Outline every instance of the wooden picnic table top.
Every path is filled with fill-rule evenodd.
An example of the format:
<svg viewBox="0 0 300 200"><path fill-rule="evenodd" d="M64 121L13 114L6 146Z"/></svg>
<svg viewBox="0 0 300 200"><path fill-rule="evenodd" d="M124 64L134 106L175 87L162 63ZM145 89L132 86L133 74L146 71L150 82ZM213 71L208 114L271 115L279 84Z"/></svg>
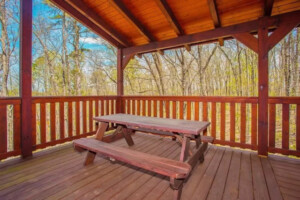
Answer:
<svg viewBox="0 0 300 200"><path fill-rule="evenodd" d="M202 121L181 120L175 119L171 119L152 117L148 117L140 116L125 114L115 114L111 115L108 115L96 117L94 117L94 120L101 122L115 123L118 124L127 126L128 128L132 127L137 128L144 128L158 130L162 131L173 132L191 135L198 135L210 125L210 122Z"/></svg>

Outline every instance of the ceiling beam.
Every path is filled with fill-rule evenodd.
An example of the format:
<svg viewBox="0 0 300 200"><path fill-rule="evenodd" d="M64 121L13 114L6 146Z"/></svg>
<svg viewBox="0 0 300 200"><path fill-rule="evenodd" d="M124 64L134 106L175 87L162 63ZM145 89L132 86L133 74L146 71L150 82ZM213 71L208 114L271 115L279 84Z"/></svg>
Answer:
<svg viewBox="0 0 300 200"><path fill-rule="evenodd" d="M210 12L214 25L215 28L222 26L221 25L220 21L219 16L216 5L215 0L207 0L207 1L209 8Z"/></svg>
<svg viewBox="0 0 300 200"><path fill-rule="evenodd" d="M107 41L112 45L119 48L124 48L124 45L114 39L111 35L107 34L104 30L90 20L75 9L65 1L59 0L51 0L51 2L59 8L67 13L81 23L86 26L92 31Z"/></svg>
<svg viewBox="0 0 300 200"><path fill-rule="evenodd" d="M155 39L153 35L142 25L139 21L131 12L124 4L121 0L108 0L111 4L113 6L137 29L140 33L141 34L149 41L147 42L151 42L155 41Z"/></svg>
<svg viewBox="0 0 300 200"><path fill-rule="evenodd" d="M126 37L122 35L115 30L106 22L95 12L92 10L82 1L66 0L67 2L83 15L89 19L91 21L97 25L101 28L108 34L110 35L116 40L124 46L126 47L131 46Z"/></svg>
<svg viewBox="0 0 300 200"><path fill-rule="evenodd" d="M155 0L157 4L161 11L168 21L169 23L172 27L177 35L177 36L182 35L184 35L184 31L180 25L174 14L168 4L166 0Z"/></svg>
<svg viewBox="0 0 300 200"><path fill-rule="evenodd" d="M169 49L181 47L187 44L194 44L206 41L215 40L221 37L223 38L232 37L232 35L241 33L250 32L254 32L258 30L259 19L251 21L242 23L225 27L221 27L211 30L193 34L180 36L179 37L161 41L153 42L148 44L132 47L124 48L124 55L133 54L153 52L159 49ZM300 11L296 11L288 13L270 17L263 17L267 27L272 28L276 27L280 21L288 22L292 18L300 18Z"/></svg>
<svg viewBox="0 0 300 200"><path fill-rule="evenodd" d="M264 0L264 16L271 16L272 12L273 4L274 4L274 0Z"/></svg>

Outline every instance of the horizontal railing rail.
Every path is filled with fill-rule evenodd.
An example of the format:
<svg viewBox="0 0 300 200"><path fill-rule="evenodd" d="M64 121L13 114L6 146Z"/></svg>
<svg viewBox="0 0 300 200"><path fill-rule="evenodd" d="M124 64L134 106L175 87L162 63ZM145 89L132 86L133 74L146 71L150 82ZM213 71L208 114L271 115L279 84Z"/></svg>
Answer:
<svg viewBox="0 0 300 200"><path fill-rule="evenodd" d="M94 134L96 130L96 125L93 120L93 116L98 116L117 113L117 109L125 113L137 115L202 121L210 121L211 125L205 133L214 137L216 144L225 145L242 148L257 150L258 126L258 97L220 97L178 96L124 96L120 97L114 96L74 96L72 97L58 96L56 97L32 97L32 126L33 150L51 146ZM300 97L270 97L268 101L269 103L269 124L268 139L269 145L268 150L272 153L278 153L288 155L300 156ZM20 119L21 98L17 97L5 98L0 98L0 160L21 154L20 145L21 136L20 135L21 128ZM115 128L114 124L110 124L110 129ZM123 109L119 109L117 105L123 105Z"/></svg>

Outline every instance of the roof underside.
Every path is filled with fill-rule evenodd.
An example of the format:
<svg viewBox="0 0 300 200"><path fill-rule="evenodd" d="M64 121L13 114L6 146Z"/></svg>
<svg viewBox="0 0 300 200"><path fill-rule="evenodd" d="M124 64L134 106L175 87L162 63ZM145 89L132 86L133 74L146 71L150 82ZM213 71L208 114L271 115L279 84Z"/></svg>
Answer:
<svg viewBox="0 0 300 200"><path fill-rule="evenodd" d="M263 16L272 16L290 12L300 10L300 0L202 0L96 0L50 0L55 4L76 18L80 18L73 12L77 12L85 16L87 20L91 22L96 27L104 32L93 30L115 46L120 48L144 45L153 42L171 39L179 36L192 34L212 30L219 27L225 27L255 20ZM91 26L87 24L85 20L78 20L91 28Z"/></svg>

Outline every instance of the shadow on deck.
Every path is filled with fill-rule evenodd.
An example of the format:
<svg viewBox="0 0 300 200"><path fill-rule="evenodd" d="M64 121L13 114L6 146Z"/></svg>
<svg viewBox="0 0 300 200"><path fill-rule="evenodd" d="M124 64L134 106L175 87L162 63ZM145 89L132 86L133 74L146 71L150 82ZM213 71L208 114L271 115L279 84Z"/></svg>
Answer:
<svg viewBox="0 0 300 200"><path fill-rule="evenodd" d="M98 156L92 166L83 167L84 154L75 153L69 144L67 147L21 162L9 165L5 163L0 165L0 199L115 199L172 199L173 193L169 186L168 178L117 162L113 164L109 161ZM204 163L196 166L183 189L182 199L253 199L300 199L300 160L271 155L268 159L258 157L255 152L240 150L227 147L221 147L210 145L206 154ZM141 151L174 159L178 159L180 149L177 144L170 139L146 134L136 133L133 138L136 144L131 148ZM125 140L119 140L114 144L126 147Z"/></svg>

